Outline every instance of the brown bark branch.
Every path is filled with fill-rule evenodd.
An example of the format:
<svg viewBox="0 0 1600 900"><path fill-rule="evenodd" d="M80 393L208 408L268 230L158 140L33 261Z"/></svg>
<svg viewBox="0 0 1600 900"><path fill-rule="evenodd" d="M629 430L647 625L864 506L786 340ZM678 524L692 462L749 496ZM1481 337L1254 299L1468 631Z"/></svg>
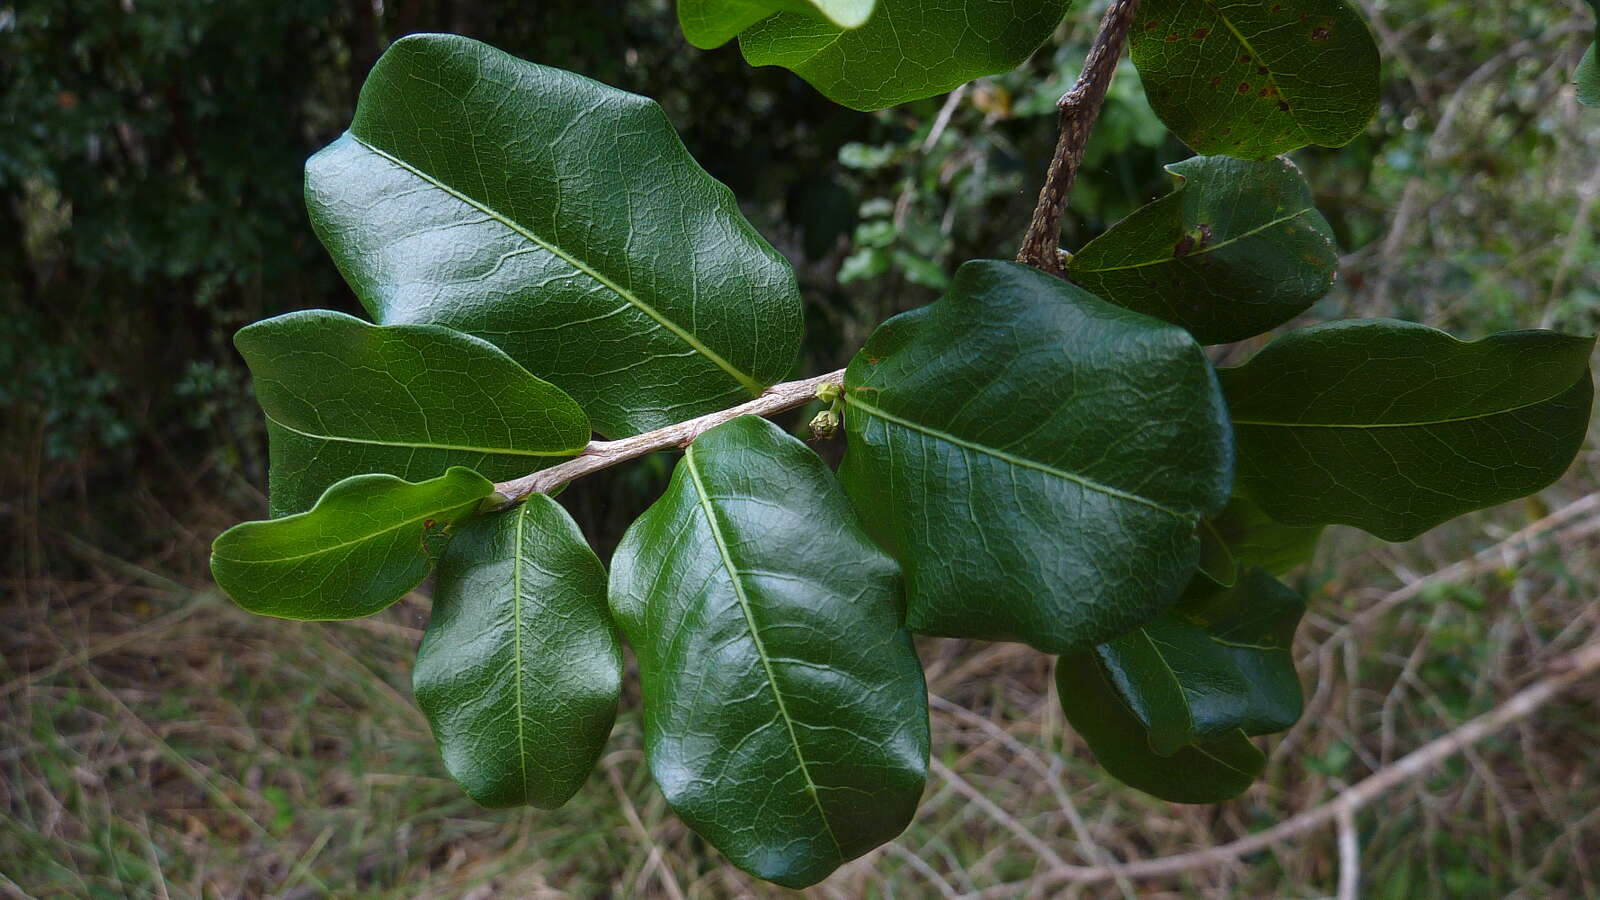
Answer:
<svg viewBox="0 0 1600 900"><path fill-rule="evenodd" d="M1104 17L1085 61L1082 73L1072 88L1058 100L1059 132L1057 144L1017 260L1059 277L1066 277L1059 248L1061 219L1086 148L1088 138L1098 118L1140 0L1113 0Z"/></svg>
<svg viewBox="0 0 1600 900"><path fill-rule="evenodd" d="M814 398L823 384L843 382L844 369L822 375L772 386L760 396L746 403L629 438L613 441L591 441L584 451L572 459L514 480L497 484L495 490L506 498L503 507L521 502L534 493L547 493L580 477L658 451L683 448L710 428L744 415L770 416L802 406Z"/></svg>

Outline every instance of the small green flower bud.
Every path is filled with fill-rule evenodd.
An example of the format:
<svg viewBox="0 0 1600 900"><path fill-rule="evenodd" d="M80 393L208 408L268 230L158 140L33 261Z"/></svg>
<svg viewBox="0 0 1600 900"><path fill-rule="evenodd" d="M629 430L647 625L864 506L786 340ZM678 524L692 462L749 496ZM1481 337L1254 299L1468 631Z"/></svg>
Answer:
<svg viewBox="0 0 1600 900"><path fill-rule="evenodd" d="M816 396L822 403L832 404L838 399L841 393L841 385L835 382L826 382L817 388L816 392Z"/></svg>
<svg viewBox="0 0 1600 900"><path fill-rule="evenodd" d="M809 424L810 431L814 439L818 440L829 439L835 436L841 423L840 415L832 410L824 410L816 415Z"/></svg>

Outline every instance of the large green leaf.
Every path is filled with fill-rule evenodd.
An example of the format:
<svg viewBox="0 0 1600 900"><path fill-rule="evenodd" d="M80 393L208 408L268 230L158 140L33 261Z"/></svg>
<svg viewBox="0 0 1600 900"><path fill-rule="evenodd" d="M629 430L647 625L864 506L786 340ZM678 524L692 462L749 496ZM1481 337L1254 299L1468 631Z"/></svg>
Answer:
<svg viewBox="0 0 1600 900"><path fill-rule="evenodd" d="M845 418L850 444L839 475L872 535L901 561L907 581L908 623L913 631L944 636L1023 641L1048 652L1064 652L1107 640L1147 620L1176 598L1198 563L1197 521L1225 504L1232 477L1232 451L1222 398L1200 347L1182 329L1110 304L1036 269L1009 262L973 261L959 268L949 293L935 304L890 319L870 339L847 369Z"/></svg>
<svg viewBox="0 0 1600 900"><path fill-rule="evenodd" d="M1301 692L1290 652L1293 636L1305 608L1301 596L1259 568L1250 570L1236 587L1224 591L1202 584L1191 589L1181 604L1150 622L1095 649L1105 673L1123 700L1149 732L1150 748L1166 757L1197 741L1223 737L1239 729L1252 736L1285 730L1299 718L1302 708Z"/></svg>
<svg viewBox="0 0 1600 900"><path fill-rule="evenodd" d="M1167 756L1159 755L1151 748L1146 727L1122 699L1093 649L1068 654L1058 659L1056 676L1059 698L1068 722L1088 744L1100 765L1115 777L1133 787L1169 801L1187 803L1214 803L1234 797L1246 790L1263 769L1266 757L1242 731L1236 730L1219 737L1200 740L1184 746Z"/></svg>
<svg viewBox="0 0 1600 900"><path fill-rule="evenodd" d="M367 78L350 131L307 162L306 195L314 226L363 303L379 323L438 323L491 340L526 368L569 392L585 408L599 433L615 437L649 430L747 400L787 375L797 356L803 324L792 267L744 220L730 192L694 163L656 103L566 72L525 62L477 42L455 36L417 35L393 43Z"/></svg>
<svg viewBox="0 0 1600 900"><path fill-rule="evenodd" d="M754 66L780 65L793 71L834 102L859 110L878 109L947 92L974 78L1011 70L1022 63L1051 34L1064 15L1071 0L878 0L877 8L865 24L852 30L809 16L783 12L761 21L740 36L740 47L747 61Z"/></svg>
<svg viewBox="0 0 1600 900"><path fill-rule="evenodd" d="M855 29L868 20L878 0L678 0L677 6L679 22L686 39L699 48L708 49L720 46L750 26L778 12L787 12L820 19L842 29Z"/></svg>
<svg viewBox="0 0 1600 900"><path fill-rule="evenodd" d="M439 326L376 326L337 312L314 310L291 313L251 325L236 334L235 343L252 371L256 395L266 415L270 450L270 508L274 516L304 511L332 484L354 474L383 473L414 480L436 476L452 465L466 466L495 481L510 479L580 452L591 437L588 419L567 393L533 376L489 342Z"/></svg>
<svg viewBox="0 0 1600 900"><path fill-rule="evenodd" d="M1245 365L1219 371L1233 419L1238 449L1238 489L1276 520L1291 525L1348 524L1389 540L1406 540L1456 515L1531 494L1562 475L1584 440L1593 391L1587 367L1594 340L1542 331L1508 332L1468 343L1423 325L1384 319L1338 321L1296 331L1275 340Z"/></svg>
<svg viewBox="0 0 1600 900"><path fill-rule="evenodd" d="M561 805L582 786L603 747L616 714L622 674L621 650L606 606L606 571L566 512L550 497L536 493L516 509L468 521L453 538L437 568L432 616L418 652L412 683L419 704L427 715L449 773L480 804L493 808L529 804L549 809Z"/></svg>
<svg viewBox="0 0 1600 900"><path fill-rule="evenodd" d="M651 771L669 803L693 828L741 868L794 889L818 882L841 864L898 835L912 817L924 786L929 745L925 690L920 666L902 621L897 566L864 535L832 475L815 453L765 420L744 416L706 432L689 447L662 498L628 529L613 559L610 603L638 658L644 701L645 742Z"/></svg>
<svg viewBox="0 0 1600 900"><path fill-rule="evenodd" d="M1311 191L1297 168L1285 158L1254 162L1220 157L1195 157L1166 167L1179 180L1176 191L1140 209L1082 248L1067 265L1069 278L1106 300L1187 327L1200 342L1210 344L1242 340L1288 322L1325 294L1335 281L1338 251L1329 225L1315 208Z"/></svg>
<svg viewBox="0 0 1600 900"><path fill-rule="evenodd" d="M1180 139L1197 152L1262 160L1306 145L1341 146L1359 136L1378 109L1381 57L1368 25L1346 0L1144 0L1130 34L1130 49L1152 108Z"/></svg>
<svg viewBox="0 0 1600 900"><path fill-rule="evenodd" d="M386 474L352 476L330 487L310 510L278 519L240 523L224 532L213 543L210 565L215 582L241 607L256 614L303 620L352 619L374 614L394 603L426 577L451 527L474 512L493 491L493 484L471 470L455 466L437 478L415 484Z"/></svg>

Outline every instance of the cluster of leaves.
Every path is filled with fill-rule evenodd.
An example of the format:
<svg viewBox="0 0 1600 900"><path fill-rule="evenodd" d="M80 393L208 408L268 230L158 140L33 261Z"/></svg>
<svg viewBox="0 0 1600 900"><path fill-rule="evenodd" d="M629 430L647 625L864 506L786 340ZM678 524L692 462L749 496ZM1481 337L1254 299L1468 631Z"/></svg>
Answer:
<svg viewBox="0 0 1600 900"><path fill-rule="evenodd" d="M1331 233L1286 150L1347 142L1364 128L1376 103L1377 51L1364 22L1341 0L1205 3L1149 0L1132 26L1132 54L1158 116L1200 155L1170 168L1177 185L1072 255L1066 281L1014 262L967 261L938 302L885 321L853 358L838 393L849 448L836 475L806 446L759 417L733 417L689 443L663 496L628 529L607 570L555 500L498 495L494 482L582 454L591 432L618 439L723 410L759 395L794 368L803 331L794 272L686 151L654 102L460 38L428 34L396 42L371 72L349 131L307 163L306 197L316 231L376 324L319 310L264 320L237 335L269 423L272 519L230 528L214 544L213 575L242 607L268 615L320 620L373 614L436 573L434 611L415 669L415 689L452 775L484 805L558 805L579 788L607 739L621 691L620 631L638 657L649 768L672 808L739 867L786 886L805 886L901 831L915 811L929 765L927 698L911 634L1022 642L1056 656L1063 710L1108 771L1137 788L1176 802L1214 802L1244 791L1264 764L1253 737L1284 730L1300 716L1301 692L1288 651L1305 602L1278 577L1305 560L1324 525L1341 523L1401 541L1461 513L1532 493L1560 476L1578 449L1591 413L1590 338L1518 331L1467 343L1425 326L1384 319L1339 321L1288 333L1241 366L1216 369L1203 349L1286 325L1330 288L1337 259ZM1062 4L1006 0L838 2L682 2L689 37L711 43L739 34L748 58L782 60L840 102L863 107L930 95L1024 56L1059 20ZM1018 25L997 42L976 24L1040 23L1036 40ZM884 41L875 28L926 35L926 43Z"/></svg>

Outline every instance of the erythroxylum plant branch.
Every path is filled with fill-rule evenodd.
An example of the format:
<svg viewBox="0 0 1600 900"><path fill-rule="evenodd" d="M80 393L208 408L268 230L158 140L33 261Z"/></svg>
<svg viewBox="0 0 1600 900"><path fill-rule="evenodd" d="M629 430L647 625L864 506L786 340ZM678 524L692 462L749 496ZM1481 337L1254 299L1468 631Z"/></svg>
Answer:
<svg viewBox="0 0 1600 900"><path fill-rule="evenodd" d="M508 507L524 501L533 494L551 492L578 478L654 452L684 448L705 432L716 426L742 416L772 416L800 407L816 398L823 385L842 383L844 370L840 369L818 376L774 385L749 402L632 437L613 441L591 441L578 456L559 464L495 486L496 493L504 498L498 507Z"/></svg>
<svg viewBox="0 0 1600 900"><path fill-rule="evenodd" d="M1102 20L1079 77L1072 88L1058 100L1059 136L1051 162L1017 260L1059 277L1067 277L1059 248L1061 218L1086 149L1088 139L1099 116L1139 4L1139 0L1114 0Z"/></svg>

